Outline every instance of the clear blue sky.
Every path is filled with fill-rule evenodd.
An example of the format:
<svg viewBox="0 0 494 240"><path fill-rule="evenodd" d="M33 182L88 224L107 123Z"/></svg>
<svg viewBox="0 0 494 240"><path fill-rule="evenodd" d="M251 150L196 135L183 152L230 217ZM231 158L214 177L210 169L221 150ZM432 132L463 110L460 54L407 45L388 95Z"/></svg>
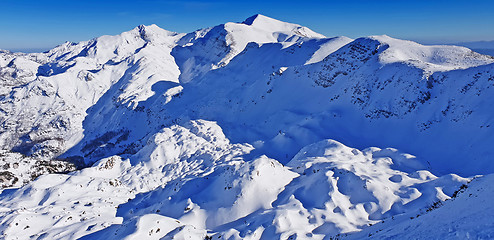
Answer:
<svg viewBox="0 0 494 240"><path fill-rule="evenodd" d="M141 0L104 1L88 0L81 1L73 0L0 0L0 49L31 49L36 48L47 49L67 41L77 42L90 39L101 35L114 35L131 29L140 24L148 25L154 23L165 29L178 32L186 32L227 22L239 22L252 15L259 13L281 20L301 24L327 36L342 35L352 37L386 34L395 37L429 43L436 42L449 42L494 40L494 0L440 0L436 1L410 0L388 0L304 1L300 0L296 1L287 0L283 1L225 1L221 0L209 1L175 1Z"/></svg>

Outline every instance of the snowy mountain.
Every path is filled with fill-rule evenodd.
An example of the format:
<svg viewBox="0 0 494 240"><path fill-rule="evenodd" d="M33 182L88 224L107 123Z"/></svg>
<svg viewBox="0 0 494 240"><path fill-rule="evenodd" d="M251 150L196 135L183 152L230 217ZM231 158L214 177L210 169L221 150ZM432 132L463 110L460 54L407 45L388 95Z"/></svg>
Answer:
<svg viewBox="0 0 494 240"><path fill-rule="evenodd" d="M104 36L85 42L63 44L45 53L22 54L0 51L0 144L2 148L0 182L5 189L0 196L0 236L9 239L107 239L178 238L209 239L223 237L229 239L327 239L335 237L361 238L390 227L389 222L398 222L403 229L417 223L404 218L420 214L420 219L448 218L440 210L428 211L431 207L460 208L475 201L457 194L466 185L490 190L488 177L474 175L494 173L492 113L494 78L494 57L478 54L464 47L448 46L426 46L385 36L374 36L352 39L345 37L326 37L300 25L288 23L256 14L241 23L228 23L185 34L166 31L155 25L139 27L116 36ZM480 228L492 226L493 208L488 208ZM475 228L463 227L461 234L475 234ZM479 192L478 197L487 200L488 193ZM391 229L393 235L381 235L399 237L401 233ZM480 231L478 237L488 236L489 231ZM439 233L434 237L452 236Z"/></svg>

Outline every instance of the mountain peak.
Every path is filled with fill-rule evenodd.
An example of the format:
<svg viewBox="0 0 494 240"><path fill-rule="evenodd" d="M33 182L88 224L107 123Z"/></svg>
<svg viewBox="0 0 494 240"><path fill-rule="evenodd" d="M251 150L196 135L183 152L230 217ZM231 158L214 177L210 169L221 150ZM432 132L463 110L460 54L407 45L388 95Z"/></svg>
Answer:
<svg viewBox="0 0 494 240"><path fill-rule="evenodd" d="M289 32L294 33L299 36L310 38L325 38L325 36L321 34L315 32L306 27L304 27L298 24L290 23L282 21L269 17L259 14L255 14L242 22L241 24L247 25L247 26L265 30L275 32Z"/></svg>
<svg viewBox="0 0 494 240"><path fill-rule="evenodd" d="M241 23L248 25L252 25L256 22L263 21L273 21L280 22L280 21L263 15L261 14L256 14L248 18Z"/></svg>
<svg viewBox="0 0 494 240"><path fill-rule="evenodd" d="M155 24L150 24L152 25L138 25L138 26L134 28L136 32L137 31L143 33L147 32L151 32L162 31L165 29L162 29Z"/></svg>
<svg viewBox="0 0 494 240"><path fill-rule="evenodd" d="M178 33L169 31L161 28L155 24L150 24L152 25L140 25L131 30L132 31L122 33L121 35L123 34L125 35L129 33L132 35L136 35L140 37L144 40L146 41L161 42L163 41L168 42L167 37L175 36L179 35Z"/></svg>
<svg viewBox="0 0 494 240"><path fill-rule="evenodd" d="M271 26L275 27L286 26L297 27L301 27L300 25L286 22L273 18L260 14L256 14L252 16L243 21L242 24L248 25L249 26L262 27Z"/></svg>

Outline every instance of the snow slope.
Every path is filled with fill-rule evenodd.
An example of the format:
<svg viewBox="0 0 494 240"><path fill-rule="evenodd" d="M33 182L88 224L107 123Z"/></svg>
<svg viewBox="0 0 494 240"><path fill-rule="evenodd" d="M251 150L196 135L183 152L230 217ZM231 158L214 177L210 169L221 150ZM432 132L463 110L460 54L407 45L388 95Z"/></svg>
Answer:
<svg viewBox="0 0 494 240"><path fill-rule="evenodd" d="M424 211L434 204L448 199L474 175L493 173L492 100L494 81L494 58L476 53L464 47L446 46L426 46L385 36L373 36L354 39L343 37L327 38L297 24L286 23L261 15L255 15L240 23L228 23L186 34L169 32L154 25L140 26L116 36L104 36L80 43L65 43L45 53L26 54L0 51L0 144L2 148L0 180L4 189L0 196L0 235L8 239L71 239L84 237L88 239L195 238L224 237L234 239L324 239L358 231L365 233L370 225ZM83 169L67 174L41 174L73 171L74 164ZM490 227L487 216L479 225Z"/></svg>
<svg viewBox="0 0 494 240"><path fill-rule="evenodd" d="M327 235L356 231L380 220L403 212L426 208L436 201L448 199L467 179L450 174L439 178L424 170L416 170L418 164L412 155L400 153L396 150L372 148L361 151L347 147L333 140L325 140L306 147L286 166L265 156L254 157L246 155L254 148L247 144L232 144L226 139L218 125L213 122L200 120L190 122L184 127L175 125L164 129L155 135L151 143L128 160L115 156L100 160L92 167L66 175L54 174L42 176L35 181L17 190L5 190L2 194L1 207L1 232L4 237L11 239L27 237L38 238L74 239L89 234L87 239L119 238L158 238L184 235L192 237L219 236L236 239L255 238L261 237L269 239L295 236L321 239Z"/></svg>
<svg viewBox="0 0 494 240"><path fill-rule="evenodd" d="M342 239L362 239L366 238L385 239L391 239L395 238L406 239L492 239L494 236L494 221L492 217L494 214L494 209L491 203L493 198L492 183L494 179L493 174L477 178L460 190L455 198L439 204L437 209L433 208L425 213L408 214L383 223L378 224L354 235L349 235Z"/></svg>

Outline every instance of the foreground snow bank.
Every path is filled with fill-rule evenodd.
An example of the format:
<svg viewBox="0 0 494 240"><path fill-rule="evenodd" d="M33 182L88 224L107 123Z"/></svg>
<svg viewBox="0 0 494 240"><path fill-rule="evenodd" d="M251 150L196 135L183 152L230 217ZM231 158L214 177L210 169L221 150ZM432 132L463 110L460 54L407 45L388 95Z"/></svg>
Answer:
<svg viewBox="0 0 494 240"><path fill-rule="evenodd" d="M456 194L456 198L435 205L440 207L435 210L433 206L425 213L418 214L414 213L405 214L391 220L376 225L356 234L347 236L350 239L361 239L367 237L371 237L377 239L490 239L494 238L494 206L491 201L494 197L494 174L482 177L478 177L464 187Z"/></svg>
<svg viewBox="0 0 494 240"><path fill-rule="evenodd" d="M204 238L208 236L221 236L233 239L285 238L290 237L318 239L338 234L359 231L373 224L405 212L412 212L427 208L436 202L450 198L458 188L469 180L455 175L435 176L422 168L412 155L401 153L395 149L369 148L361 151L332 140L324 140L305 147L285 166L274 159L263 156L248 155L254 148L248 144L231 144L215 122L196 120L162 129L137 153L126 159L115 156L100 160L91 167L74 173L45 175L20 189L3 191L0 197L0 229L2 236L8 239L20 238L73 239L87 235L87 239L154 239L178 237Z"/></svg>

